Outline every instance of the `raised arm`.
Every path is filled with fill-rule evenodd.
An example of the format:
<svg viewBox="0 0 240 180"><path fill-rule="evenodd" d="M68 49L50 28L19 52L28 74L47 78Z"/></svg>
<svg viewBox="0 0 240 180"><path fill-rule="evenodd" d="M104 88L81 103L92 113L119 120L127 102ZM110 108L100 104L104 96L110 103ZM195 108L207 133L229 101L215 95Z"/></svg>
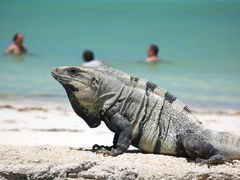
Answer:
<svg viewBox="0 0 240 180"><path fill-rule="evenodd" d="M115 134L113 142L113 146L109 147L95 145L94 144L93 149L98 151L96 152L102 153L106 156L116 156L124 153L129 147L131 143L132 127L130 122L124 117L118 114L111 115L110 113L106 113L105 118L106 118L108 122L105 122L109 129L115 132Z"/></svg>

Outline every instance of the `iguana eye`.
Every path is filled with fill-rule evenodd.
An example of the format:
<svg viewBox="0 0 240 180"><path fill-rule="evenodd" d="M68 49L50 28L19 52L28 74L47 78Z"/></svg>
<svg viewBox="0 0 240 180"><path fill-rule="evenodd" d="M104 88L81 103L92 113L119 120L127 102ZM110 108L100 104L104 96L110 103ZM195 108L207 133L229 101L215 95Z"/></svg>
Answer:
<svg viewBox="0 0 240 180"><path fill-rule="evenodd" d="M69 73L70 75L74 75L78 73L78 69L74 68L70 68L72 69L69 69Z"/></svg>

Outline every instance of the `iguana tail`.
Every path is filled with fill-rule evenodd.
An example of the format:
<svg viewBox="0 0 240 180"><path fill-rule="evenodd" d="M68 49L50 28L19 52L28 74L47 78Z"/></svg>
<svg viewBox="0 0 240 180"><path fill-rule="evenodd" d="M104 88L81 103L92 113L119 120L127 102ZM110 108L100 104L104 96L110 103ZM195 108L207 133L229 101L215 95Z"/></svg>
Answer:
<svg viewBox="0 0 240 180"><path fill-rule="evenodd" d="M215 146L214 147L218 149L222 155L224 155L226 159L232 160L236 159L240 160L240 137L227 132L218 132L210 130L209 136L211 137L209 139L211 144Z"/></svg>

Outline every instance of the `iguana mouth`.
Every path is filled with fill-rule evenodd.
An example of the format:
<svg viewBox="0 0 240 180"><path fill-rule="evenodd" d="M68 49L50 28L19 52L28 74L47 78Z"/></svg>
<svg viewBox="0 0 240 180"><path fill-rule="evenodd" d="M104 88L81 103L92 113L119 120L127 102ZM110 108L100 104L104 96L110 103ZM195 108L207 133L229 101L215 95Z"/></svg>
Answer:
<svg viewBox="0 0 240 180"><path fill-rule="evenodd" d="M73 81L77 81L77 82L82 84L86 86L88 86L88 84L86 84L80 80L72 76L64 75L66 74L61 74L61 71L60 73L58 68L56 68L52 70L51 73L54 78L66 89L73 91L78 91L78 90L72 83Z"/></svg>
<svg viewBox="0 0 240 180"><path fill-rule="evenodd" d="M62 75L58 73L58 68L54 69L51 71L52 76L59 82L62 84L67 85L65 84L69 84L70 81L77 81L83 84L84 84L84 83L77 79L72 76Z"/></svg>
<svg viewBox="0 0 240 180"><path fill-rule="evenodd" d="M70 83L68 82L72 79L66 76L60 75L55 72L55 70L54 70L51 72L53 77L58 81L65 84L66 83Z"/></svg>

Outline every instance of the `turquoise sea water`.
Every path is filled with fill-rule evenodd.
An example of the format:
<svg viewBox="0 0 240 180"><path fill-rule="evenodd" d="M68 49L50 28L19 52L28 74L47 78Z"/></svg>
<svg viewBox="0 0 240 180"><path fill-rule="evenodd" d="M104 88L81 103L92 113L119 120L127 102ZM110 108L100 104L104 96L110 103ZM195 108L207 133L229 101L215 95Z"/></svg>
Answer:
<svg viewBox="0 0 240 180"><path fill-rule="evenodd" d="M130 0L120 1L106 0L100 1L96 0L88 1L67 0L51 1L47 0L35 1L25 0L21 1L15 0L0 0L0 52L4 50L11 42L12 36L17 32L24 32L26 39L25 43L30 52L28 55L19 57L0 55L0 94L11 94L31 96L56 96L65 97L65 93L60 85L50 76L50 71L53 67L65 65L78 65L82 63L81 54L84 49L90 49L94 51L98 59L102 59L110 65L137 76L150 80L167 89L188 104L196 106L240 109L240 1L233 1L229 0L223 1L200 1L196 0L180 1L144 1ZM150 43L157 43L160 48L160 55L163 61L159 64L151 65L144 63L146 48Z"/></svg>

